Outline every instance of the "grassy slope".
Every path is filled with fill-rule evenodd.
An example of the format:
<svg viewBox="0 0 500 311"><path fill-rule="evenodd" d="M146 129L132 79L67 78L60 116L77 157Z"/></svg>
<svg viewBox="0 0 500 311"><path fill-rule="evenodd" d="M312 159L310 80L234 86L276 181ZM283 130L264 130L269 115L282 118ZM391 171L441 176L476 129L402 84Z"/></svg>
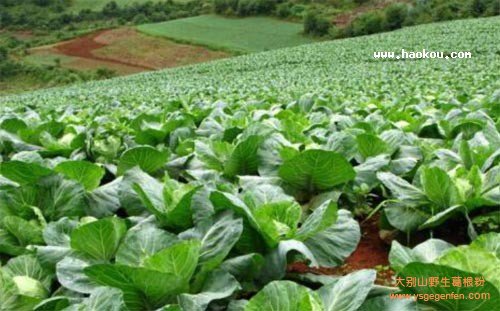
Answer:
<svg viewBox="0 0 500 311"><path fill-rule="evenodd" d="M313 42L315 40L301 35L303 25L265 17L251 17L240 19L226 18L213 15L205 15L188 18L159 23L142 25L138 26L139 30L147 34L167 37L176 40L203 45L217 49L221 49L238 52L255 52L299 45Z"/></svg>

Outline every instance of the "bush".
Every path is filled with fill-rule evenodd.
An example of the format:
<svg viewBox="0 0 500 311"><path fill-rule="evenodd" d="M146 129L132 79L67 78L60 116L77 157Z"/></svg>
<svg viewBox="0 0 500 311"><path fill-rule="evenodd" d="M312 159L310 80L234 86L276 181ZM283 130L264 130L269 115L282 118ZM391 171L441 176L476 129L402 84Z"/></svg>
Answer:
<svg viewBox="0 0 500 311"><path fill-rule="evenodd" d="M486 16L490 16L499 15L500 13L500 1L496 0L471 0L468 6L468 12L471 16L475 17Z"/></svg>
<svg viewBox="0 0 500 311"><path fill-rule="evenodd" d="M430 9L426 7L422 6L417 6L409 9L404 24L406 26L407 26L430 23L432 22L432 15Z"/></svg>
<svg viewBox="0 0 500 311"><path fill-rule="evenodd" d="M96 70L95 75L97 79L108 79L113 77L116 76L116 72L113 70L106 68L100 68Z"/></svg>
<svg viewBox="0 0 500 311"><path fill-rule="evenodd" d="M487 15L489 16L500 15L500 1L493 1L488 8L486 14Z"/></svg>
<svg viewBox="0 0 500 311"><path fill-rule="evenodd" d="M252 0L239 0L238 3L236 12L238 16L247 16L256 14L257 6L256 1Z"/></svg>
<svg viewBox="0 0 500 311"><path fill-rule="evenodd" d="M135 24L144 24L149 22L149 20L144 13L140 13L133 18L132 23Z"/></svg>
<svg viewBox="0 0 500 311"><path fill-rule="evenodd" d="M462 8L459 4L452 2L450 3L444 3L436 7L433 11L433 21L444 21L451 20L463 17L462 11L463 12Z"/></svg>
<svg viewBox="0 0 500 311"><path fill-rule="evenodd" d="M6 12L0 12L0 27L5 27L13 23L13 19L14 20L11 14L10 13L5 11Z"/></svg>
<svg viewBox="0 0 500 311"><path fill-rule="evenodd" d="M34 4L40 6L48 6L52 4L52 1L50 0L34 0Z"/></svg>
<svg viewBox="0 0 500 311"><path fill-rule="evenodd" d="M293 5L290 10L291 11L291 15L295 17L302 17L306 8L305 6L300 4L295 4L297 5Z"/></svg>
<svg viewBox="0 0 500 311"><path fill-rule="evenodd" d="M111 1L104 6L102 10L102 14L105 16L111 17L112 16L116 16L119 10L119 8L116 2L115 1Z"/></svg>
<svg viewBox="0 0 500 311"><path fill-rule="evenodd" d="M371 34L380 32L384 30L384 16L380 12L372 11L374 12L369 12L361 15L352 21L352 22L346 30L346 36L358 36Z"/></svg>
<svg viewBox="0 0 500 311"><path fill-rule="evenodd" d="M0 46L0 63L1 63L7 60L8 55L8 51L7 48Z"/></svg>
<svg viewBox="0 0 500 311"><path fill-rule="evenodd" d="M248 16L264 14L267 15L271 15L275 7L275 2L272 0L215 0L214 5L214 9L215 13L223 15L230 16L234 15L234 13L239 16Z"/></svg>
<svg viewBox="0 0 500 311"><path fill-rule="evenodd" d="M329 28L328 32L328 36L333 39L338 39L343 37L343 33L342 30L333 25Z"/></svg>
<svg viewBox="0 0 500 311"><path fill-rule="evenodd" d="M477 17L481 16L486 12L488 4L489 1L481 0L472 0L469 4L469 12L472 16Z"/></svg>
<svg viewBox="0 0 500 311"><path fill-rule="evenodd" d="M14 76L22 71L22 66L14 62L10 61L3 61L5 62L0 62L0 80L1 80Z"/></svg>
<svg viewBox="0 0 500 311"><path fill-rule="evenodd" d="M387 30L392 30L397 29L402 27L408 14L408 8L406 4L401 3L397 3L389 6L384 10L385 16L385 24L384 28Z"/></svg>
<svg viewBox="0 0 500 311"><path fill-rule="evenodd" d="M291 4L287 2L286 2L278 5L276 9L276 15L282 18L286 18L290 16L292 14L291 9Z"/></svg>
<svg viewBox="0 0 500 311"><path fill-rule="evenodd" d="M168 16L163 12L154 12L151 16L151 21L156 22L161 22L167 20L168 20Z"/></svg>
<svg viewBox="0 0 500 311"><path fill-rule="evenodd" d="M227 15L227 12L231 11L232 12L238 11L237 10L238 4L238 0L215 0L214 3L214 9L215 13L223 15Z"/></svg>
<svg viewBox="0 0 500 311"><path fill-rule="evenodd" d="M306 15L304 19L304 31L306 34L310 34L320 36L326 35L327 34L330 27L330 22L325 18L318 14L317 12L313 11L309 11Z"/></svg>

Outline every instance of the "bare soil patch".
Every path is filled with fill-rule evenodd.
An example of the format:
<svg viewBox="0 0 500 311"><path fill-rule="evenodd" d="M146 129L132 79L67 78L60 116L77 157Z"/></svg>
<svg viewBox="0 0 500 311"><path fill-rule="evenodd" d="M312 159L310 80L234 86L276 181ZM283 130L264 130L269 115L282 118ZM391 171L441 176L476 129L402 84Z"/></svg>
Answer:
<svg viewBox="0 0 500 311"><path fill-rule="evenodd" d="M177 43L162 38L152 37L138 32L134 29L128 28L121 28L110 31L104 32L95 37L95 41L106 45L93 51L94 55L100 57L113 60L119 59L126 63L155 69L174 67L228 57L229 54L217 51L213 51L203 47Z"/></svg>
<svg viewBox="0 0 500 311"><path fill-rule="evenodd" d="M58 44L54 46L55 50L56 50L62 54L70 56L74 56L87 59L103 61L130 66L136 67L140 67L144 70L149 70L153 68L145 66L140 66L135 64L131 64L121 60L117 59L112 59L100 56L95 54L94 51L101 48L106 47L106 44L100 43L94 39L100 35L110 30L102 30L89 35L84 36L68 41Z"/></svg>
<svg viewBox="0 0 500 311"><path fill-rule="evenodd" d="M47 46L34 48L30 51L35 54L45 54L49 53L72 57L72 61L67 61L60 65L68 68L84 70L102 68L102 67L111 69L122 75L170 67L174 67L228 57L227 53L209 50L203 47L180 44L161 38L152 37L138 32L133 28L124 27L116 29L98 31L81 37Z"/></svg>

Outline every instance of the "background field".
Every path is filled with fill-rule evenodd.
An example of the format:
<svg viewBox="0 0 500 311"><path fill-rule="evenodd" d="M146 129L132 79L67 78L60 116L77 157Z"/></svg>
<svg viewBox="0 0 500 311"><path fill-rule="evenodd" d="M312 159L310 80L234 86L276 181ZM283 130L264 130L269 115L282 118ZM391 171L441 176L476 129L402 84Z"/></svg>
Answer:
<svg viewBox="0 0 500 311"><path fill-rule="evenodd" d="M204 15L195 17L188 18L159 23L141 25L137 27L140 31L150 35L161 36L185 42L204 45L212 48L228 50L238 52L255 52L299 45L314 42L313 38L302 36L303 27L301 24L288 22L266 17L251 17L236 19L212 15Z"/></svg>

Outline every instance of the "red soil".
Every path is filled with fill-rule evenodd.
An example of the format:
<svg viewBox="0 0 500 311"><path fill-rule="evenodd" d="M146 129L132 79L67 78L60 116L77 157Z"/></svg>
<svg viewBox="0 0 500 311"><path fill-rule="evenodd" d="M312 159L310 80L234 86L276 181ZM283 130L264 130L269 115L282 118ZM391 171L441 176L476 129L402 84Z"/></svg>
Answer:
<svg viewBox="0 0 500 311"><path fill-rule="evenodd" d="M370 269L377 268L377 277L376 284L389 285L393 284L392 277L395 273L387 267L389 265L388 258L390 247L383 241L379 238L378 219L374 217L367 222L361 224L362 235L361 240L356 249L346 260L344 265L334 268L330 268L320 267L316 268L310 267L305 263L301 262L297 262L289 265L287 271L293 273L310 273L322 275L345 275L352 272L363 269Z"/></svg>
<svg viewBox="0 0 500 311"><path fill-rule="evenodd" d="M74 61L67 60L63 65L69 68L80 70L95 69L104 67L114 70L119 74L128 74L151 70L174 67L228 57L227 53L209 50L202 47L176 43L164 39L160 39L142 34L131 28L123 27L114 29L98 31L84 36L52 45L34 48L30 51L40 54L54 54L74 57Z"/></svg>
<svg viewBox="0 0 500 311"><path fill-rule="evenodd" d="M391 247L379 238L378 217L374 217L366 222L361 224L362 236L361 240L357 248L346 261L347 264L356 269L360 269L371 268L378 265L388 265L388 254Z"/></svg>
<svg viewBox="0 0 500 311"><path fill-rule="evenodd" d="M98 36L108 31L103 29L103 31L99 31L89 35L84 36L65 42L58 44L54 46L55 50L65 55L97 60L129 66L136 67L146 70L154 69L151 67L137 65L133 65L129 63L114 59L107 58L98 56L93 54L92 52L97 49L105 47L106 45L95 40Z"/></svg>

